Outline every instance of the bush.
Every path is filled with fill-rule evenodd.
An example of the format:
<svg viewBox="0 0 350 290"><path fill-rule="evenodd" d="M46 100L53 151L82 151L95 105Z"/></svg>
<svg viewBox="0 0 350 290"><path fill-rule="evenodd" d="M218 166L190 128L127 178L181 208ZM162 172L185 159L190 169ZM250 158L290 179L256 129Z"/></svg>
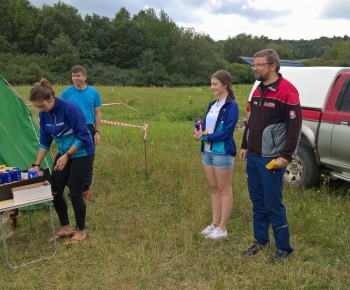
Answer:
<svg viewBox="0 0 350 290"><path fill-rule="evenodd" d="M209 75L194 75L191 77L186 77L185 75L176 73L168 75L165 70L160 66L155 70L142 73L139 69L122 69L115 66L85 60L82 64L87 70L88 74L88 82L93 85L106 85L129 86L145 87L154 86L160 87L201 86L209 84ZM58 59L47 55L14 55L10 53L0 53L0 66L2 69L0 73L13 85L23 85L27 84L31 85L42 77L46 78L53 84L70 84L70 70L73 65L77 65L79 63L66 64L62 66L57 66ZM231 74L233 84L245 84L254 82L254 76L249 65L235 64L223 64L222 69L228 70Z"/></svg>
<svg viewBox="0 0 350 290"><path fill-rule="evenodd" d="M254 83L255 79L254 74L252 70L250 65L246 64L242 64L232 63L233 64L228 64L226 65L226 69L231 75L233 84L249 84Z"/></svg>
<svg viewBox="0 0 350 290"><path fill-rule="evenodd" d="M32 55L28 56L24 55L14 55L10 53L4 53L0 55L0 59L1 75L10 83L14 85L18 85L31 84L38 81L42 77L46 77L51 81L56 81L49 79L49 69L48 68L51 62L50 58L43 56L36 56Z"/></svg>

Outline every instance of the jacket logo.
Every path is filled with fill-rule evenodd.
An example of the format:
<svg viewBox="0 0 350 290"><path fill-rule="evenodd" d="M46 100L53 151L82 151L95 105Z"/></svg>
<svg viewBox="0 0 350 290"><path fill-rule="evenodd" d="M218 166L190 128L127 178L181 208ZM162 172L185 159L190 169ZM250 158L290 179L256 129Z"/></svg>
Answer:
<svg viewBox="0 0 350 290"><path fill-rule="evenodd" d="M275 103L268 102L264 102L264 106L272 108L275 108Z"/></svg>
<svg viewBox="0 0 350 290"><path fill-rule="evenodd" d="M296 112L294 110L290 110L292 111L289 111L290 119L294 119L296 116Z"/></svg>
<svg viewBox="0 0 350 290"><path fill-rule="evenodd" d="M60 126L64 125L64 122L60 122L62 123L57 123L56 126Z"/></svg>

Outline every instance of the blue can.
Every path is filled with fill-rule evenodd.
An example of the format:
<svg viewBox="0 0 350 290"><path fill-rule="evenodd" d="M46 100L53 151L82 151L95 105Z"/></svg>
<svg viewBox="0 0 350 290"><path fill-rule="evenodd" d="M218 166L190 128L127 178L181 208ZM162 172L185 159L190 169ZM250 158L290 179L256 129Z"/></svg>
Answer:
<svg viewBox="0 0 350 290"><path fill-rule="evenodd" d="M2 172L3 183L11 183L12 181L12 175L10 170L6 170Z"/></svg>
<svg viewBox="0 0 350 290"><path fill-rule="evenodd" d="M13 168L12 171L12 180L15 181L20 181L21 179L21 170L18 168Z"/></svg>
<svg viewBox="0 0 350 290"><path fill-rule="evenodd" d="M198 120L200 121L195 121L194 125L196 130L198 131L202 129L203 131L203 125L202 121Z"/></svg>
<svg viewBox="0 0 350 290"><path fill-rule="evenodd" d="M0 175L0 184L4 184L4 180L2 174L3 173L1 170Z"/></svg>
<svg viewBox="0 0 350 290"><path fill-rule="evenodd" d="M33 169L28 169L28 178L38 177L36 176L38 176L38 172Z"/></svg>

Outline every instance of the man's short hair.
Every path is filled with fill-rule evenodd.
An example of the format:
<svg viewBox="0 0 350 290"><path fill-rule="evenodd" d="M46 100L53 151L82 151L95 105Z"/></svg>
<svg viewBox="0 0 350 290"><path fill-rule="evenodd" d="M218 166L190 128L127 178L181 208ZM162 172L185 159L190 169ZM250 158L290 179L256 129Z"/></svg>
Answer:
<svg viewBox="0 0 350 290"><path fill-rule="evenodd" d="M81 66L77 65L72 67L70 72L73 73L79 73L79 72L81 73L85 76L87 76L87 73L85 68Z"/></svg>
<svg viewBox="0 0 350 290"><path fill-rule="evenodd" d="M265 57L268 63L275 63L276 65L276 72L278 73L280 69L280 59L278 54L275 50L271 49L265 49L255 53L253 57L253 58L258 57Z"/></svg>

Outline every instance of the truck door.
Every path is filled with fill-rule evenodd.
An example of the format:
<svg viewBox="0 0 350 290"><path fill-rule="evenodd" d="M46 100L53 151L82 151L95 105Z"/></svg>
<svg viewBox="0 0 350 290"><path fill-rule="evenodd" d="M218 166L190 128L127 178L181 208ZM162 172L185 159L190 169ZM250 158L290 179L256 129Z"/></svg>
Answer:
<svg viewBox="0 0 350 290"><path fill-rule="evenodd" d="M347 77L344 82L342 87L339 92L338 97L335 103L335 114L334 125L332 133L331 142L331 153L332 163L341 167L350 168L350 108L350 77Z"/></svg>

